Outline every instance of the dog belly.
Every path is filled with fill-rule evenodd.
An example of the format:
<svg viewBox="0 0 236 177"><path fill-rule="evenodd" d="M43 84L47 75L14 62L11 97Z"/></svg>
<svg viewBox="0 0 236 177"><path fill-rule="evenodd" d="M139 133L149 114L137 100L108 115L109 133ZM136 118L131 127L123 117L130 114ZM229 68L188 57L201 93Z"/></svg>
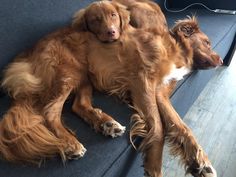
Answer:
<svg viewBox="0 0 236 177"><path fill-rule="evenodd" d="M125 78L122 73L117 73L109 72L105 70L101 70L103 71L95 72L90 72L89 76L92 83L95 88L100 91L106 92L112 95L115 95L123 99L125 99L128 92L128 84L127 75Z"/></svg>
<svg viewBox="0 0 236 177"><path fill-rule="evenodd" d="M124 79L121 78L123 78L120 74L119 76L113 73L108 73L105 71L97 73L91 73L90 71L90 76L91 80L96 88L103 91L107 91L109 92L115 88L122 87L122 85L126 85Z"/></svg>

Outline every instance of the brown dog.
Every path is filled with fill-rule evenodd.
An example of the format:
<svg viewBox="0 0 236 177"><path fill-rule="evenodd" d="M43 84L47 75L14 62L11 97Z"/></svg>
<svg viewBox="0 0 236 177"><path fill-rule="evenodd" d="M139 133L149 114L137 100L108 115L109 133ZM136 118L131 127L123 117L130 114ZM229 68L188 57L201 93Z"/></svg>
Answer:
<svg viewBox="0 0 236 177"><path fill-rule="evenodd" d="M73 109L83 109L79 114L86 120L94 126L95 130L107 135L114 137L122 135L126 129L108 115L104 113L99 109L94 109L89 102L91 95L91 89L88 77L88 67L86 57L88 41L83 32L78 33L78 29L75 30L70 27L66 27L51 34L39 41L33 49L20 55L6 68L1 86L6 90L13 99L13 103L11 107L5 115L0 123L0 152L5 159L14 162L24 162L39 163L42 158L54 156L56 154L60 154L63 160L82 157L86 151L82 144L78 141L72 132L62 124L61 113L64 102L71 93L77 93ZM94 25L89 25L85 27L97 29L96 35L100 42L111 42L118 39L123 30L123 21L120 19L128 19L128 17L124 18L119 16L119 7L115 5L109 5L111 13L105 20L97 18L98 13L90 16L90 24L94 22ZM93 4L88 8L94 8L96 12L97 5L103 3L96 3L95 7ZM96 124L91 120L96 120Z"/></svg>
<svg viewBox="0 0 236 177"><path fill-rule="evenodd" d="M15 100L15 104L4 117L0 125L0 129L2 136L0 140L1 153L9 160L16 161L35 161L42 157L47 157L59 152L64 159L82 156L85 150L72 134L63 127L60 117L62 107L65 100L72 91L76 91L76 96L72 110L97 129L107 135L120 136L125 129L111 117L100 110L92 107L91 100L92 87L87 76L87 72L95 88L117 95L123 99L131 98L133 106L137 112L137 123L133 130L133 135L142 133L144 139L141 148L145 156L144 165L146 172L152 176L161 176L162 153L164 141L162 121L165 129L165 134L170 143L176 155L180 155L189 172L196 176L209 175L215 176L214 170L207 158L194 138L191 132L183 123L171 106L168 98L172 83L180 79L196 66L209 67L222 64L220 58L208 47L208 39L199 29L195 19L184 20L177 23L170 34L165 29L161 31L155 28L135 29L129 25L129 13L124 7L113 2L103 1L94 3L76 15L73 26L79 33L70 28L62 30L53 34L39 42L35 49L19 57L6 71L4 80L2 84ZM200 62L195 62L197 56L201 58ZM8 147L15 145L14 150ZM22 152L23 147L28 152ZM91 51L86 54L87 48ZM159 110L162 115L160 119ZM23 77L19 81L19 76ZM37 144L33 140L37 140Z"/></svg>
<svg viewBox="0 0 236 177"><path fill-rule="evenodd" d="M54 33L39 41L32 50L18 56L6 69L2 85L13 99L13 103L11 107L4 116L0 124L0 151L4 158L10 161L17 162L27 162L38 163L42 158L54 156L56 154L60 154L63 160L79 157L84 155L85 149L76 138L71 131L68 131L62 124L61 117L61 113L64 102L71 92L75 91L79 87L86 81L87 74L85 62L85 47L84 40L72 28L65 28Z"/></svg>
<svg viewBox="0 0 236 177"><path fill-rule="evenodd" d="M126 26L119 39L108 44L99 42L97 34L100 32L89 24L91 15L95 10L97 14L103 14L103 16L97 15L100 23L105 22L110 13L110 7L114 3L102 2L94 4L75 17L74 26L85 31L92 32L87 34L89 39L89 47L91 50L88 55L89 74L92 82L95 88L117 95L123 99L129 97L132 101L132 105L137 112L135 125L131 131L131 135L139 135L145 137L140 149L144 152L144 167L148 175L153 176L161 176L162 153L164 141L163 126L166 138L170 144L174 155L180 155L183 162L188 172L195 176L217 176L215 171L202 149L195 139L188 127L184 124L173 108L169 100L169 96L175 85L176 81L181 79L193 69L205 69L218 66L222 64L222 60L211 48L208 37L200 31L196 19L192 18L178 21L169 34L167 29L165 19L158 6L153 3L142 2L127 4L132 17L131 21L137 29L133 28L127 24L128 12L121 8L119 12L122 19L122 25ZM156 27L146 20L147 16L135 16L141 12L147 12L150 10L157 13L147 13L153 17L154 21L161 21L160 26ZM80 115L85 112L76 103L81 104L81 95L73 104L73 110ZM98 118L89 120L96 125ZM87 105L91 106L91 101L87 98ZM161 118L158 115L160 110Z"/></svg>

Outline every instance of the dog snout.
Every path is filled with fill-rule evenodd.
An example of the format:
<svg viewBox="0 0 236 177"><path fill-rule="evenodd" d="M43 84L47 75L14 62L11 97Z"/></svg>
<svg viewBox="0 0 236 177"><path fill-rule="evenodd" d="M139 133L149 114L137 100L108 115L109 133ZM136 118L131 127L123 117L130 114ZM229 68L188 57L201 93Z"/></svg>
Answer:
<svg viewBox="0 0 236 177"><path fill-rule="evenodd" d="M114 28L109 28L107 31L108 36L115 36L116 32Z"/></svg>
<svg viewBox="0 0 236 177"><path fill-rule="evenodd" d="M221 57L219 57L219 64L220 66L223 65L223 59L222 61Z"/></svg>
<svg viewBox="0 0 236 177"><path fill-rule="evenodd" d="M219 57L218 61L219 59L219 65L223 65L223 61L221 57Z"/></svg>
<svg viewBox="0 0 236 177"><path fill-rule="evenodd" d="M212 56L213 60L217 63L215 64L219 66L223 65L223 61L221 57L219 55L215 54L213 54Z"/></svg>

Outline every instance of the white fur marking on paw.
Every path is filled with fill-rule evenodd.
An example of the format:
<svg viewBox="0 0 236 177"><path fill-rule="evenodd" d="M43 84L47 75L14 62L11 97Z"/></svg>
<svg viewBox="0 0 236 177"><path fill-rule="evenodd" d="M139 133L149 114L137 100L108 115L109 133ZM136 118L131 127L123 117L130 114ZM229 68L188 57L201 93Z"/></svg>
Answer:
<svg viewBox="0 0 236 177"><path fill-rule="evenodd" d="M87 150L86 148L82 147L82 149L79 155L81 156L79 157L83 157L85 154Z"/></svg>
<svg viewBox="0 0 236 177"><path fill-rule="evenodd" d="M121 136L123 135L126 129L126 128L127 127L123 126L117 122L115 121L108 121L101 125L103 130L103 134L106 136L108 136L108 135L112 137L112 138L116 137Z"/></svg>

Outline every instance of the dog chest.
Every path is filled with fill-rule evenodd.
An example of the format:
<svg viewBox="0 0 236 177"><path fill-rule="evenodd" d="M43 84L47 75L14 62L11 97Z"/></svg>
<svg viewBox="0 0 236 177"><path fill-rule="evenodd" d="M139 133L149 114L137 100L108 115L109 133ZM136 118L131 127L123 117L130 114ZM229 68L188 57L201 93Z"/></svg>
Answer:
<svg viewBox="0 0 236 177"><path fill-rule="evenodd" d="M100 50L97 51L100 53L94 52L90 52L88 60L89 64L89 71L91 79L95 87L100 90L110 91L112 89L116 86L117 88L118 80L122 80L122 70L123 66L122 61L119 60L119 56L116 55L111 52ZM103 53L102 55L100 54Z"/></svg>
<svg viewBox="0 0 236 177"><path fill-rule="evenodd" d="M179 68L176 68L176 64L175 66L174 63L170 70L169 74L166 75L163 79L163 84L167 84L166 85L170 83L170 82L174 80L178 81L182 79L183 79L184 76L191 72L192 71L188 68L184 66Z"/></svg>

